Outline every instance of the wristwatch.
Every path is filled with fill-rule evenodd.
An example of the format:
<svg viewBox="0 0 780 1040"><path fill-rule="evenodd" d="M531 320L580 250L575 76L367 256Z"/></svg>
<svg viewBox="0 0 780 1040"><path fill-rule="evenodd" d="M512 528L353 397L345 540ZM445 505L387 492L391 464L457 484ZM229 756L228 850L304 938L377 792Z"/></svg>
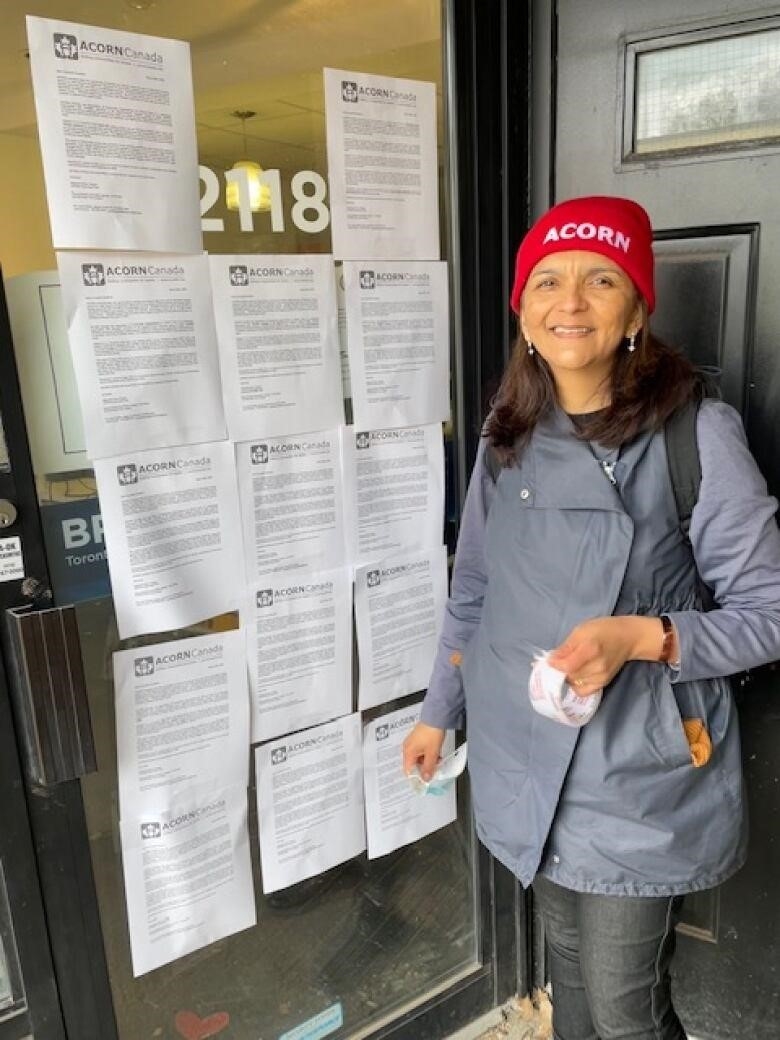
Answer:
<svg viewBox="0 0 780 1040"><path fill-rule="evenodd" d="M674 640L674 628L671 620L668 615L664 614L660 616L663 632L662 644L660 654L658 658L659 662L667 664L671 662L671 657Z"/></svg>

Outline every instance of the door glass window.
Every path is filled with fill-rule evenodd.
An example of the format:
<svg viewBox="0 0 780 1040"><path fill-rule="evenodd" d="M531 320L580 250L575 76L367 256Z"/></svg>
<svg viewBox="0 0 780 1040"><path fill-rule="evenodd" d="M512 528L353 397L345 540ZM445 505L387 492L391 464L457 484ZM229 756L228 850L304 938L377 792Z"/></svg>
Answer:
<svg viewBox="0 0 780 1040"><path fill-rule="evenodd" d="M81 781L104 942L120 1038L227 1035L238 1040L292 1036L359 1037L447 988L478 968L480 946L475 845L464 790L460 793L458 822L422 841L370 862L365 855L270 897L261 892L254 788L248 793L258 925L136 979L132 974L120 850L111 655L118 648L155 641L153 636L120 643L108 590L102 529L92 470L84 456L75 404L63 404L67 373L56 371L50 407L39 397L25 401L29 431L43 438L33 450L41 511L56 601L77 603L99 770ZM208 221L203 247L211 253L327 253L330 248L322 66L435 82L438 90L439 177L446 175L442 102L442 29L440 0L389 0L357 6L344 0L302 0L281 5L273 0L116 0L108 5L76 0L65 6L54 0L35 4L37 15L180 39L191 43L203 216ZM5 6L4 109L0 124L0 190L2 254L6 280L34 279L49 287L57 271L49 231L28 64L24 53L26 0L10 0ZM52 300L31 323L39 384L49 363L64 356L52 343L59 333ZM225 171L245 163L257 181L248 228L226 188ZM230 615L179 635L236 626Z"/></svg>
<svg viewBox="0 0 780 1040"><path fill-rule="evenodd" d="M742 147L755 142L776 142L780 136L780 28L759 32L743 33L671 46L655 41L641 44L641 50L629 47L629 60L633 60L635 81L633 151L636 155L718 147Z"/></svg>

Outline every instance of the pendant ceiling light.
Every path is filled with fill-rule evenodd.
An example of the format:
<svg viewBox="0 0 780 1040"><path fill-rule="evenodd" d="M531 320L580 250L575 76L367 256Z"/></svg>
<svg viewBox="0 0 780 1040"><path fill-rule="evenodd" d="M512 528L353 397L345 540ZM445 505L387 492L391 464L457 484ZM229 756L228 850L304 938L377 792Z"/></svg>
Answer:
<svg viewBox="0 0 780 1040"><path fill-rule="evenodd" d="M246 120L252 118L257 113L249 110L237 110L231 114L241 121L243 146L242 153L244 157L233 163L232 170L243 171L248 186L249 204L252 212L268 212L271 208L271 188L260 180L264 170L259 164L247 158L246 131ZM239 211L240 185L234 181L229 181L226 186L226 206L229 211Z"/></svg>

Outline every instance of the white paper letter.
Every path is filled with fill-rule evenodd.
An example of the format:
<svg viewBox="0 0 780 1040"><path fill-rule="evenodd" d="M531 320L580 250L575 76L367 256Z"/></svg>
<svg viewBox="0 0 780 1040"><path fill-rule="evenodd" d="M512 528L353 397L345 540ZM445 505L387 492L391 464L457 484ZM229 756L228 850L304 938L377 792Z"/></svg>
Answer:
<svg viewBox="0 0 780 1040"><path fill-rule="evenodd" d="M435 84L326 68L324 72L328 163L334 254L340 259L366 258L439 260L438 205L438 179Z"/></svg>
<svg viewBox="0 0 780 1040"><path fill-rule="evenodd" d="M241 505L247 579L251 583L267 572L275 570L326 569L340 565L346 558L340 442L340 431L332 430L319 433L271 438L237 445L237 468Z"/></svg>
<svg viewBox="0 0 780 1040"><path fill-rule="evenodd" d="M375 262L366 261L361 263L347 262L343 265L347 313L348 343L354 422L357 429L393 428L448 420L450 415L449 384L449 325L446 263Z"/></svg>
<svg viewBox="0 0 780 1040"><path fill-rule="evenodd" d="M199 211L199 187L189 43L117 30L28 16L26 27L54 248L124 249L196 253L202 248Z"/></svg>
<svg viewBox="0 0 780 1040"><path fill-rule="evenodd" d="M68 331L84 421L88 454L93 460L126 452L218 440L225 436L217 343L210 297L208 261L205 255L186 256L116 253L58 253L58 260Z"/></svg>
<svg viewBox="0 0 780 1040"><path fill-rule="evenodd" d="M372 858L384 855L402 846L418 840L454 821L457 815L455 784L439 797L416 793L402 769L402 746L404 739L419 720L421 706L415 705L376 718L364 727L364 763L368 856ZM448 731L442 750L442 758L454 750L454 733Z"/></svg>
<svg viewBox="0 0 780 1040"><path fill-rule="evenodd" d="M95 472L105 531L109 565L120 637L175 629L238 608L243 598L241 539L233 446L227 442L136 453L96 461Z"/></svg>
<svg viewBox="0 0 780 1040"><path fill-rule="evenodd" d="M352 697L351 665L352 661L352 585L349 572L345 569L307 574L304 578L279 573L269 575L264 585L256 587L246 613L248 656L252 697L252 742L258 742L350 713Z"/></svg>
<svg viewBox="0 0 780 1040"><path fill-rule="evenodd" d="M363 852L366 847L364 812L360 715L354 715L259 746L255 751L260 849L264 892L270 893L323 872Z"/></svg>
<svg viewBox="0 0 780 1040"><path fill-rule="evenodd" d="M245 658L245 632L230 631L118 651L113 654L120 810L122 819L164 799L210 781L216 787L247 787L248 781L249 747L249 704Z"/></svg>
<svg viewBox="0 0 780 1040"><path fill-rule="evenodd" d="M358 564L399 552L438 546L442 543L444 499L443 437L440 424L399 429L360 431L353 427L346 428L344 442L345 482L348 498L350 554L352 562Z"/></svg>
<svg viewBox="0 0 780 1040"><path fill-rule="evenodd" d="M344 421L333 261L330 255L250 255L242 256L211 256L212 281L228 428L231 440L242 441L257 437L295 433L333 427Z"/></svg>
<svg viewBox="0 0 780 1040"><path fill-rule="evenodd" d="M359 567L355 575L355 608L360 666L359 708L366 709L424 689L430 676L447 595L447 566L446 547L387 558L380 562Z"/></svg>
<svg viewBox="0 0 780 1040"><path fill-rule="evenodd" d="M256 923L247 823L247 796L245 788L207 789L200 787L171 800L162 800L156 808L121 820L120 831L133 971L136 977Z"/></svg>

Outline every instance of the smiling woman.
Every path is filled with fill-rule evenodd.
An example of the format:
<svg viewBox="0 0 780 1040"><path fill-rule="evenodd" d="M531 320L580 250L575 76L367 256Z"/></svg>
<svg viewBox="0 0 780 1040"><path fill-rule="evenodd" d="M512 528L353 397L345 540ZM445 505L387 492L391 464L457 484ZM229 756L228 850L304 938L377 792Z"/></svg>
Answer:
<svg viewBox="0 0 780 1040"><path fill-rule="evenodd" d="M569 200L553 208L532 227L519 247L512 301L521 333L485 427L464 510L447 613L419 725L406 740L406 764L427 776L437 760L445 729L465 714L477 831L489 849L534 891L549 948L554 1035L561 1040L598 1036L685 1040L672 1003L669 971L683 895L715 886L736 872L746 856L739 740L728 673L780 655L780 535L772 517L777 508L747 449L738 414L721 402L702 400L702 386L691 362L658 342L646 328L655 300L651 225L643 207L626 199L599 196ZM686 533L676 508L664 427L668 417L693 414L702 479ZM540 652L577 698L604 694L578 730L540 713L530 676ZM703 583L712 589L716 609L704 610Z"/></svg>

